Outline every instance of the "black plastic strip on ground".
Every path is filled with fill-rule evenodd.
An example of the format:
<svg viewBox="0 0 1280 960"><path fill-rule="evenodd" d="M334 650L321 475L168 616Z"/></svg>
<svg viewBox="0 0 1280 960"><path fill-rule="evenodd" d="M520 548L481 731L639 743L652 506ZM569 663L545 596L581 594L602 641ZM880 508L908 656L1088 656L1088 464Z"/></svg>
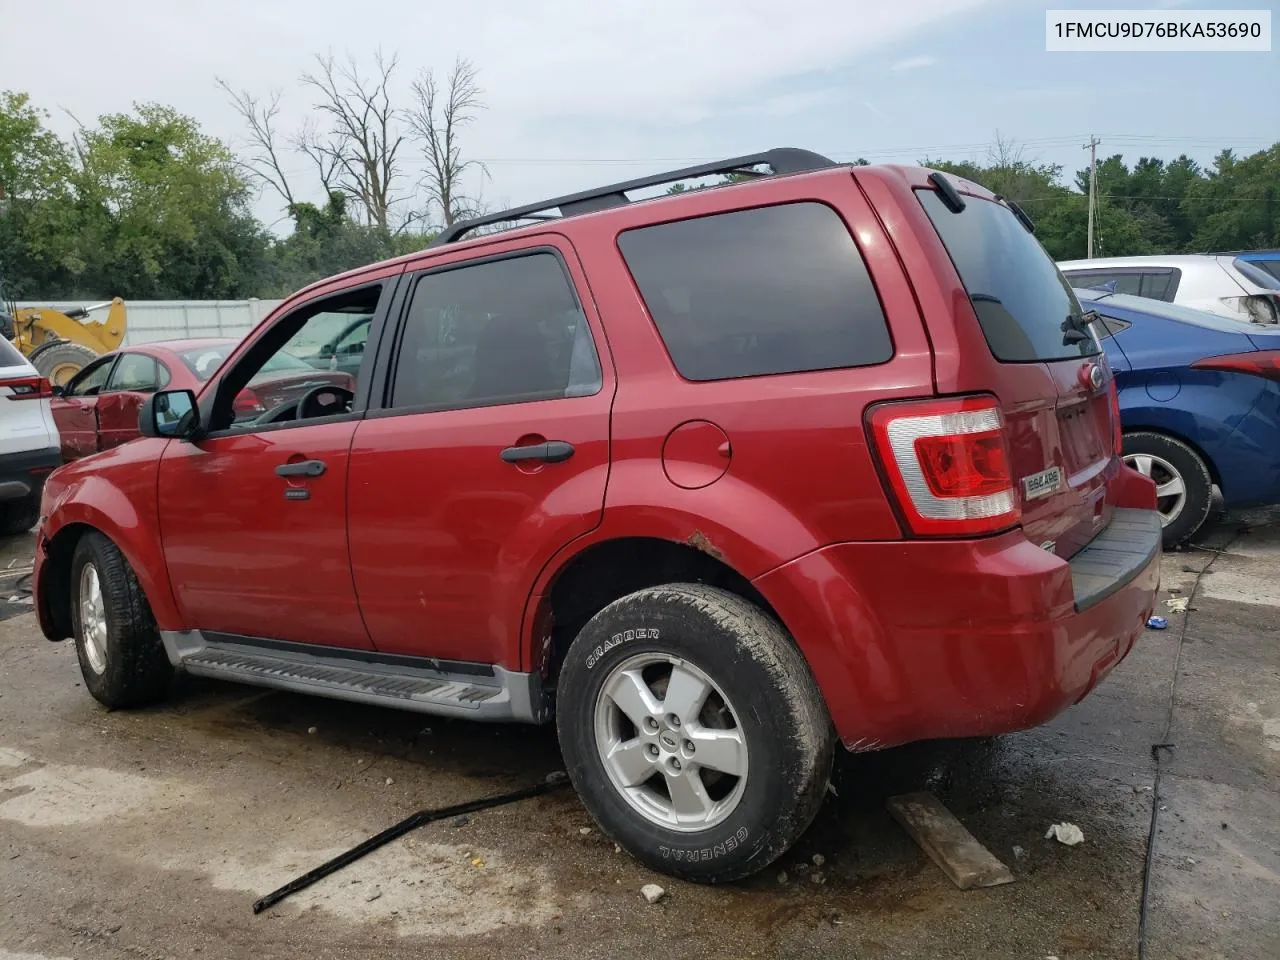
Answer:
<svg viewBox="0 0 1280 960"><path fill-rule="evenodd" d="M443 808L419 811L395 825L364 841L350 850L321 865L255 902L252 911L257 914L275 905L287 897L308 887L404 834L429 823L520 801L545 794L568 784L567 777L562 773L553 773L542 783L506 794L471 801Z"/></svg>

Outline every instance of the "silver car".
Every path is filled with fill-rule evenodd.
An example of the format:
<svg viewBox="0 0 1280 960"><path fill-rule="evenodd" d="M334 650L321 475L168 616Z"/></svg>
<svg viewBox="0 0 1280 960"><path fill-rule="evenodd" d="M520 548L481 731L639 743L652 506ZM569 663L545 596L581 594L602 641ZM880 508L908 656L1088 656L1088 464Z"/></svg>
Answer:
<svg viewBox="0 0 1280 960"><path fill-rule="evenodd" d="M1199 255L1140 256L1064 261L1058 263L1059 268L1074 288L1107 289L1114 293L1134 295L1191 307L1234 319L1267 324L1280 323L1280 280L1254 264L1233 255Z"/></svg>

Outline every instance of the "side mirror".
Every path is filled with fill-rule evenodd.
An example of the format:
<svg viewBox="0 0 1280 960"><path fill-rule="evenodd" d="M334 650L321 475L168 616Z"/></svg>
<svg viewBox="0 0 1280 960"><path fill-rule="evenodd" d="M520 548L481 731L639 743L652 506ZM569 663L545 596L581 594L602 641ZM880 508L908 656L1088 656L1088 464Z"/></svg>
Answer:
<svg viewBox="0 0 1280 960"><path fill-rule="evenodd" d="M172 390L158 392L147 398L139 410L139 431L142 436L172 439L192 439L199 430L199 412L194 393L190 390Z"/></svg>
<svg viewBox="0 0 1280 960"><path fill-rule="evenodd" d="M54 397L60 397L65 396L66 390L64 385L56 384L51 384L51 395Z"/></svg>

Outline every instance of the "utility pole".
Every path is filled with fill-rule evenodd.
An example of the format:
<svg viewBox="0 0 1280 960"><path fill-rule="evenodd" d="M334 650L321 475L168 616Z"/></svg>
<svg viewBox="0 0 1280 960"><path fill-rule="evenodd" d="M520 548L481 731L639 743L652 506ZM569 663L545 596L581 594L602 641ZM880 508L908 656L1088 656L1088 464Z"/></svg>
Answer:
<svg viewBox="0 0 1280 960"><path fill-rule="evenodd" d="M1094 254L1094 243L1096 199L1096 148L1101 142L1091 134L1090 141L1083 147L1090 150L1090 171L1088 205L1087 252L1087 259L1092 259Z"/></svg>

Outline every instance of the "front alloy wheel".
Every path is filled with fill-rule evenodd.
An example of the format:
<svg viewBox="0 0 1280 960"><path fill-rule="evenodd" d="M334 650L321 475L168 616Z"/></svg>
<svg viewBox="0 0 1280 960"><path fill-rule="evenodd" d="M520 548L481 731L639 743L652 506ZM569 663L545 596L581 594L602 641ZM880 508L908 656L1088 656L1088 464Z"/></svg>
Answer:
<svg viewBox="0 0 1280 960"><path fill-rule="evenodd" d="M93 673L100 675L105 672L107 665L107 625L105 608L97 566L90 560L81 569L79 580L79 611L85 659Z"/></svg>

